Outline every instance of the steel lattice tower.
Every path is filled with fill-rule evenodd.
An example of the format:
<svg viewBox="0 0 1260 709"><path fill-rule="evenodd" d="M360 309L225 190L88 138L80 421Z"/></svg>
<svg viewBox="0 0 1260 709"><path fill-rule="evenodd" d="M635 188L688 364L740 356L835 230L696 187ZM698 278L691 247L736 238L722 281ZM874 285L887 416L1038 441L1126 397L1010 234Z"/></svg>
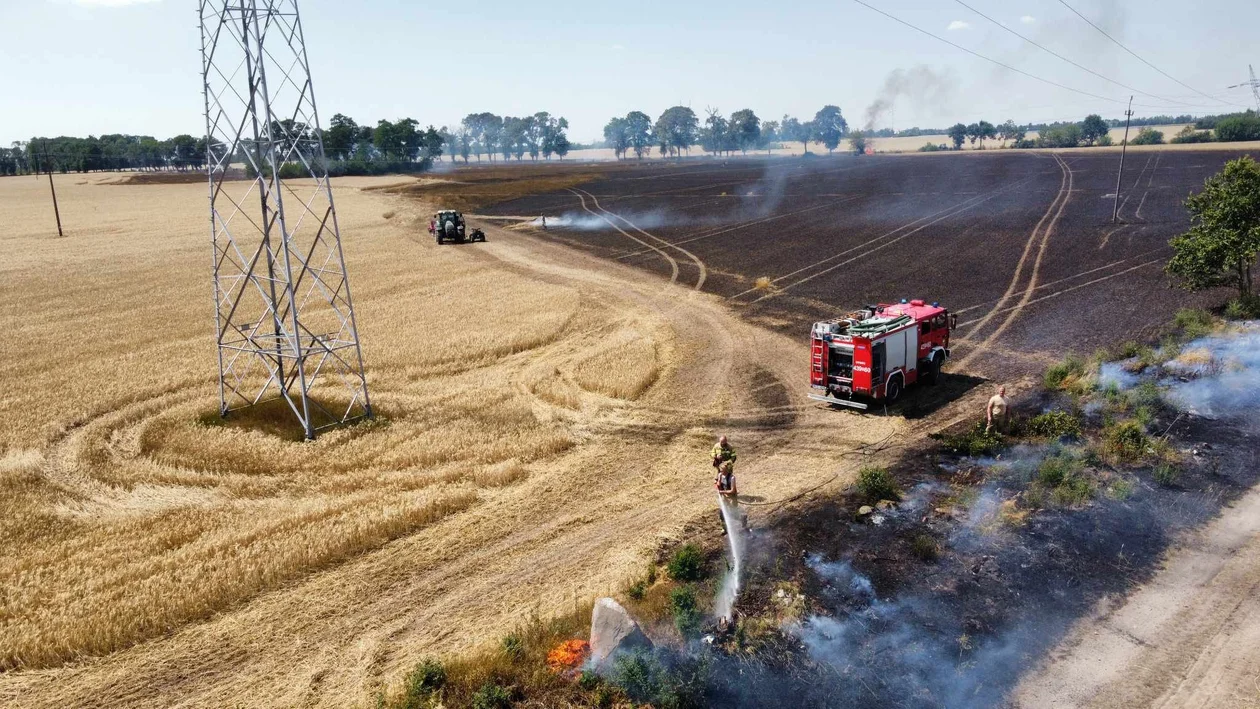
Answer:
<svg viewBox="0 0 1260 709"><path fill-rule="evenodd" d="M372 415L298 8L296 0L199 0L218 348L221 414L283 397L310 439L321 428ZM228 179L242 167L251 180Z"/></svg>

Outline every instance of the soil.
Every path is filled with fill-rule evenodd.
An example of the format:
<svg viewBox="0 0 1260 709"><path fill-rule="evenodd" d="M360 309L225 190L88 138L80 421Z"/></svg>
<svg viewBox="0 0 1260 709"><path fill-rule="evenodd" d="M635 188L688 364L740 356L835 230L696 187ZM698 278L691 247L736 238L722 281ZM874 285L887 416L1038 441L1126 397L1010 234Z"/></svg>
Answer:
<svg viewBox="0 0 1260 709"><path fill-rule="evenodd" d="M775 514L753 539L749 582L736 610L751 617L774 614L778 589L788 580L806 596L811 624L831 631L822 637L797 629L803 645L788 661L759 667L761 684L802 692L803 706L862 705L909 707L1052 706L1243 706L1255 689L1244 681L1251 671L1257 619L1248 612L1257 585L1253 538L1260 525L1254 521L1260 495L1248 491L1260 478L1253 451L1229 445L1247 431L1244 427L1181 417L1175 421L1170 440L1199 452L1173 488L1158 486L1147 471L1138 471L1133 492L1122 499L1101 495L1083 508L1052 507L1003 520L1001 502L1015 498L1021 485L1009 477L986 476L976 460L942 453L933 445L912 446L893 466L905 493L900 505L862 516L858 507L876 502L853 494L816 497ZM1226 514L1193 539L1200 540L1162 571L1159 564L1183 537L1224 510ZM740 706L774 706L773 693L747 691L732 701ZM1048 655L1046 666L1015 686ZM935 553L923 551L924 539L935 545ZM1193 595L1206 584L1202 601ZM1049 654L1060 642L1068 649ZM1206 582L1219 575L1223 586Z"/></svg>
<svg viewBox="0 0 1260 709"><path fill-rule="evenodd" d="M1085 353L1120 340L1148 336L1178 308L1216 302L1218 293L1190 294L1171 288L1161 268L1169 253L1168 239L1188 226L1183 198L1238 153L1223 151L1166 151L1129 154L1115 224L1111 222L1118 155L1112 153L987 151L962 155L841 156L806 159L723 159L619 164L584 185L502 202L484 210L488 215L548 215L548 231L521 222L536 235L635 266L719 295L750 321L798 338L812 322L865 303L917 297L942 303L960 315L954 371L1010 379L1037 370L1067 349ZM584 228L564 227L565 217Z"/></svg>

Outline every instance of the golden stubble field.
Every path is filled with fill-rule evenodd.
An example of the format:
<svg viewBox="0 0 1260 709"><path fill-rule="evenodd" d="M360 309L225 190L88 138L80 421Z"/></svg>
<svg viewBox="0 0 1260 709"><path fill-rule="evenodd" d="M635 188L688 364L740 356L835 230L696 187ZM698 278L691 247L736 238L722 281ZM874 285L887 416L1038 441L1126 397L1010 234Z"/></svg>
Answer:
<svg viewBox="0 0 1260 709"><path fill-rule="evenodd" d="M57 176L66 238L55 238L45 178L0 178L0 383L0 703L6 706L365 705L425 654L461 651L494 639L532 613L551 613L613 588L640 571L647 556L713 505L705 453L717 431L729 432L742 451L742 489L772 499L857 466L838 454L905 428L903 421L840 416L809 406L800 391L806 368L805 345L741 323L711 297L490 226L488 244L436 247L422 230L429 207L378 188L407 178L345 179L335 188L373 402L383 419L301 443L247 427L207 425L217 407L205 185L119 185L115 175Z"/></svg>

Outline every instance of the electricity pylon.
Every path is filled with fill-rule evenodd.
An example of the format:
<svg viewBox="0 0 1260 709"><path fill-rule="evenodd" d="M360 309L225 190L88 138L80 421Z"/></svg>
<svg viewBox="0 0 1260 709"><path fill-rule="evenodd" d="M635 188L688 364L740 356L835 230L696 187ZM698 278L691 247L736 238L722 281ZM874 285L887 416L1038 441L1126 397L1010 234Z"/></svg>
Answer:
<svg viewBox="0 0 1260 709"><path fill-rule="evenodd" d="M311 440L320 429L372 414L305 46L297 0L200 0L204 93L221 414L283 397Z"/></svg>
<svg viewBox="0 0 1260 709"><path fill-rule="evenodd" d="M1226 88L1236 88L1246 86L1251 88L1257 105L1257 111L1260 112L1260 82L1257 78L1253 67L1249 64L1250 80L1236 85L1232 85Z"/></svg>

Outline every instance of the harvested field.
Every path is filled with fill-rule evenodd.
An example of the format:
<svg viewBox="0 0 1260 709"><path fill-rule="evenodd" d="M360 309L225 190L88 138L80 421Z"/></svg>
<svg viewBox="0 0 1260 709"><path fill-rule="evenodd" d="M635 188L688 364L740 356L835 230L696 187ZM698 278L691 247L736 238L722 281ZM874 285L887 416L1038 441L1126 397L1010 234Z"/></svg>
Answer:
<svg viewBox="0 0 1260 709"><path fill-rule="evenodd" d="M0 304L0 379L0 536L0 706L365 706L425 655L460 652L497 639L532 613L548 615L620 586L690 521L712 510L711 474L704 456L718 431L730 433L748 461L741 470L749 494L779 498L857 467L838 453L907 429L904 420L840 419L807 403L794 383L804 375L805 346L734 318L719 298L665 285L633 269L489 225L486 244L436 247L423 231L432 204L377 187L445 188L450 184L393 177L336 180L335 188L371 390L382 419L298 442L285 417L264 409L218 425L204 184L114 184L56 176L66 237L55 237L45 178L0 178L0 265L6 296Z"/></svg>
<svg viewBox="0 0 1260 709"><path fill-rule="evenodd" d="M1216 294L1192 295L1170 288L1161 268L1170 252L1166 242L1189 224L1180 202L1235 153L1160 151L1130 153L1121 192L1119 224L1110 224L1118 153L1089 151L968 153L964 155L878 156L795 159L695 160L669 164L617 165L584 185L500 203L484 211L492 215L549 216L546 237L723 297L751 320L800 338L811 321L863 303L902 297L920 297L946 304L961 316L955 367L991 377L1015 377L1043 365L1045 353L1080 352L1152 332L1175 308L1214 302Z"/></svg>

